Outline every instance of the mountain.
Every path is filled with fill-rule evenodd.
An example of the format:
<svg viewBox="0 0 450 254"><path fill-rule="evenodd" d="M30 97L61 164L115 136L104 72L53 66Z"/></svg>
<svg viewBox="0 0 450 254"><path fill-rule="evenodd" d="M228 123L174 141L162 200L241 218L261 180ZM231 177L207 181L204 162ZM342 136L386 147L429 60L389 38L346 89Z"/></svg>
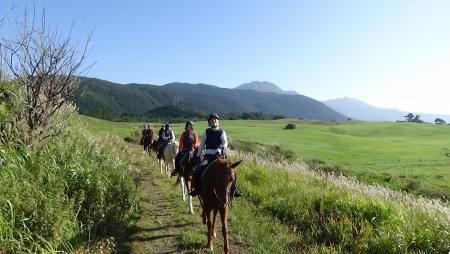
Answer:
<svg viewBox="0 0 450 254"><path fill-rule="evenodd" d="M252 81L254 82L246 83L242 84L235 88L236 89L244 89L257 91L262 92L271 92L281 94L285 94L298 95L298 93L294 91L285 91L280 88L276 85L270 82L264 81Z"/></svg>
<svg viewBox="0 0 450 254"><path fill-rule="evenodd" d="M172 83L161 86L142 84L118 84L103 80L90 78L83 78L81 91L75 96L74 101L78 106L80 113L103 118L124 115L142 116L160 114L169 110L171 105L181 108L192 109L197 115L206 114L210 112L225 113L260 112L275 115L282 115L299 118L323 120L343 120L347 117L334 111L324 104L311 98L300 95L290 95L260 92L249 90L228 89L210 85L202 84ZM158 112L157 108L164 108Z"/></svg>
<svg viewBox="0 0 450 254"><path fill-rule="evenodd" d="M397 109L385 108L381 108L370 105L360 100L351 98L339 98L337 99L332 99L324 101L325 104L336 111L340 113L348 116L354 119L369 121L390 121L405 120L404 116L410 112L403 111ZM448 122L450 121L450 115L444 115L432 114L417 112L411 112L416 115L420 115L420 118L426 122L433 122L437 118L443 119Z"/></svg>

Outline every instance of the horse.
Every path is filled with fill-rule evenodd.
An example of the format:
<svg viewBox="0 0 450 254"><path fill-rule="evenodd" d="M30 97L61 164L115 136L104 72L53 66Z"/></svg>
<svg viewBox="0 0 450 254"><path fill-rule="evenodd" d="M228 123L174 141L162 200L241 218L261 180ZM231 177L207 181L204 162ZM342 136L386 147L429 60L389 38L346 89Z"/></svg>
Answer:
<svg viewBox="0 0 450 254"><path fill-rule="evenodd" d="M151 136L144 136L143 140L143 144L144 150L149 156L150 154L153 142L153 135L149 135Z"/></svg>
<svg viewBox="0 0 450 254"><path fill-rule="evenodd" d="M177 178L176 184L181 183L182 194L183 200L184 201L186 200L186 196L188 196L188 205L189 213L194 215L192 201L192 196L188 195L188 193L192 191L192 181L194 169L196 165L200 162L196 160L195 154L197 153L198 149L197 150L189 152L188 152L180 159L179 163L179 167L180 171Z"/></svg>
<svg viewBox="0 0 450 254"><path fill-rule="evenodd" d="M164 149L160 161L159 159L161 174L163 174L163 167L165 172L164 173L168 175L170 178L171 171L174 169L175 165L174 159L178 151L178 147L179 145L177 141L175 141L167 144Z"/></svg>
<svg viewBox="0 0 450 254"><path fill-rule="evenodd" d="M158 142L157 140L153 140L150 146L149 151L151 152L153 150L157 156L158 152Z"/></svg>
<svg viewBox="0 0 450 254"><path fill-rule="evenodd" d="M202 208L202 214L203 224L207 224L208 232L208 240L207 247L211 252L213 249L213 238L215 238L215 223L217 212L221 213L220 214L222 225L222 234L224 241L224 253L229 253L230 249L228 241L228 226L227 222L228 212L228 205L231 198L230 193L231 186L235 178L235 172L237 167L243 160L233 163L225 159L217 159L209 164L202 176L202 189L199 197Z"/></svg>

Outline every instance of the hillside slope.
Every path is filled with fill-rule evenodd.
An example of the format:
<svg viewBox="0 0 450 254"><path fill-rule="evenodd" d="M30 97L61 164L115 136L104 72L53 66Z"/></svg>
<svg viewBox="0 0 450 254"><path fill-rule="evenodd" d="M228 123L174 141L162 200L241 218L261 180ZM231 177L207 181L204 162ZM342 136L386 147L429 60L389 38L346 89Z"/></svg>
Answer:
<svg viewBox="0 0 450 254"><path fill-rule="evenodd" d="M283 115L291 117L322 120L343 120L347 117L334 111L324 104L311 98L300 95L290 95L270 93L265 93L249 90L226 89L210 85L200 84L172 83L160 86L141 84L131 84L123 85L97 79L84 78L82 91L74 99L82 114L98 116L109 115L144 115L145 113L164 106L173 105L195 109L200 112L216 112L221 113L244 112L262 112L266 114Z"/></svg>

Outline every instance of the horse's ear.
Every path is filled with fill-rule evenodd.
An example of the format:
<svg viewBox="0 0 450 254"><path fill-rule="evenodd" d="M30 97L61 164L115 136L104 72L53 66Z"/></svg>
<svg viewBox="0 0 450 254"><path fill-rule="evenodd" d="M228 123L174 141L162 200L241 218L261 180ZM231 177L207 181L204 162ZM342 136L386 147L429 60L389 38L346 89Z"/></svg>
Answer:
<svg viewBox="0 0 450 254"><path fill-rule="evenodd" d="M240 160L240 161L234 163L230 165L231 168L235 168L244 160Z"/></svg>

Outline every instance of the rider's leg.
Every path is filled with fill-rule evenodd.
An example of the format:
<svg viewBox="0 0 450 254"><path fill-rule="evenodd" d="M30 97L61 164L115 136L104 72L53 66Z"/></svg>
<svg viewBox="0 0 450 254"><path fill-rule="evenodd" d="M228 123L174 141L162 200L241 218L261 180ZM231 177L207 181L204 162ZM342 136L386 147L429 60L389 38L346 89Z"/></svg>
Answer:
<svg viewBox="0 0 450 254"><path fill-rule="evenodd" d="M236 180L234 180L232 184L230 192L231 192L230 194L234 197L241 197L242 195L242 193L238 190L236 182Z"/></svg>
<svg viewBox="0 0 450 254"><path fill-rule="evenodd" d="M171 175L171 176L175 176L176 174L180 172L180 166L179 164L181 159L184 154L185 153L180 152L176 155L175 160L175 168L172 170Z"/></svg>
<svg viewBox="0 0 450 254"><path fill-rule="evenodd" d="M201 176L207 165L202 165L203 163L199 164L194 171L192 182L193 190L189 193L191 196L195 196L200 194L201 192Z"/></svg>

